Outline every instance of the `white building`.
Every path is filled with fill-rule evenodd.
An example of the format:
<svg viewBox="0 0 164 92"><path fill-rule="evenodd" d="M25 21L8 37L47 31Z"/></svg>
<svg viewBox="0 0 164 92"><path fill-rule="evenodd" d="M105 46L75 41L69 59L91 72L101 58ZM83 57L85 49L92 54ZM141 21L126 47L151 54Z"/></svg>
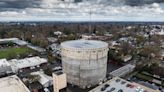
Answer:
<svg viewBox="0 0 164 92"><path fill-rule="evenodd" d="M164 35L164 30L162 29L154 29L150 31L150 34L153 35Z"/></svg>
<svg viewBox="0 0 164 92"><path fill-rule="evenodd" d="M32 68L38 67L42 64L47 63L47 59L38 57L38 56L34 57L33 57L21 59L17 60L19 59L13 59L9 61L8 61L11 65L14 71L16 72L20 69L29 68L34 69Z"/></svg>
<svg viewBox="0 0 164 92"><path fill-rule="evenodd" d="M118 69L111 72L110 75L115 76L121 77L133 71L135 67L134 65L129 64L127 65L126 65Z"/></svg>
<svg viewBox="0 0 164 92"><path fill-rule="evenodd" d="M45 52L46 50L46 49L36 46L31 45L27 45L27 47L39 52Z"/></svg>
<svg viewBox="0 0 164 92"><path fill-rule="evenodd" d="M158 35L164 35L164 30L162 30L156 33Z"/></svg>
<svg viewBox="0 0 164 92"><path fill-rule="evenodd" d="M11 42L21 46L29 44L25 41L21 40L17 38L6 38L4 39L0 39L0 43L6 43Z"/></svg>
<svg viewBox="0 0 164 92"><path fill-rule="evenodd" d="M83 39L87 40L93 37L91 36L93 35L84 35L83 33L82 38Z"/></svg>
<svg viewBox="0 0 164 92"><path fill-rule="evenodd" d="M114 78L103 84L97 87L92 90L88 91L91 92L160 92L159 90L155 90L139 84L132 82L127 81L118 77L114 77Z"/></svg>
<svg viewBox="0 0 164 92"><path fill-rule="evenodd" d="M51 43L57 42L59 40L56 38L52 37L48 37L47 40Z"/></svg>
<svg viewBox="0 0 164 92"><path fill-rule="evenodd" d="M58 92L62 89L66 87L67 87L67 83L66 74L60 71L58 72L53 73L53 86L54 92Z"/></svg>
<svg viewBox="0 0 164 92"><path fill-rule="evenodd" d="M120 43L116 41L110 41L109 44L109 48L114 49L119 46L120 46Z"/></svg>
<svg viewBox="0 0 164 92"><path fill-rule="evenodd" d="M108 43L102 41L94 40L71 40L73 41L68 41L61 43L61 54L62 60L63 72L67 74L67 82L73 85L76 85L80 87L80 88L84 88L93 86L104 80L106 76L107 66L107 61L108 47Z"/></svg>
<svg viewBox="0 0 164 92"><path fill-rule="evenodd" d="M127 55L123 57L122 58L124 62L126 62L130 61L132 58L132 56L131 55Z"/></svg>
<svg viewBox="0 0 164 92"><path fill-rule="evenodd" d="M43 85L44 88L46 88L53 85L53 78L45 74L41 71L37 72L34 72L30 74L33 75L38 75L40 77L39 82L39 83Z"/></svg>
<svg viewBox="0 0 164 92"><path fill-rule="evenodd" d="M56 43L54 43L50 45L50 48L54 51L59 51L60 49L60 45Z"/></svg>
<svg viewBox="0 0 164 92"><path fill-rule="evenodd" d="M12 75L14 76L4 77L6 78L0 78L0 92L31 92L29 90L23 83L16 75Z"/></svg>
<svg viewBox="0 0 164 92"><path fill-rule="evenodd" d="M62 32L58 31L54 32L54 35L62 35Z"/></svg>
<svg viewBox="0 0 164 92"><path fill-rule="evenodd" d="M7 73L12 73L12 69L10 64L8 63L6 59L0 59L0 75L9 74Z"/></svg>

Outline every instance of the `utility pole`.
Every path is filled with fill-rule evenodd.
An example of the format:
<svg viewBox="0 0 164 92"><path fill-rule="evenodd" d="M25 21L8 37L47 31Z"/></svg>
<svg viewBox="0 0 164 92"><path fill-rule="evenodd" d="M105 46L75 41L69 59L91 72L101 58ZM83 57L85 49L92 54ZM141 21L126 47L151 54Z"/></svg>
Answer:
<svg viewBox="0 0 164 92"><path fill-rule="evenodd" d="M89 19L89 33L92 34L93 33L92 30L92 23L91 25L92 19L92 15L91 6L90 6Z"/></svg>

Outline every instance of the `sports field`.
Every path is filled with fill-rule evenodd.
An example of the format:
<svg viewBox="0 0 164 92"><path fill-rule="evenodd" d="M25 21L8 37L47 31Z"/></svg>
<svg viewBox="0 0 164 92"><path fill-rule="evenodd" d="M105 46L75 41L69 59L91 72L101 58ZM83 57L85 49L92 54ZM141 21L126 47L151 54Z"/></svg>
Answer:
<svg viewBox="0 0 164 92"><path fill-rule="evenodd" d="M28 55L34 52L32 49L25 47L10 47L12 48L0 49L0 59L5 58L9 59L23 56Z"/></svg>

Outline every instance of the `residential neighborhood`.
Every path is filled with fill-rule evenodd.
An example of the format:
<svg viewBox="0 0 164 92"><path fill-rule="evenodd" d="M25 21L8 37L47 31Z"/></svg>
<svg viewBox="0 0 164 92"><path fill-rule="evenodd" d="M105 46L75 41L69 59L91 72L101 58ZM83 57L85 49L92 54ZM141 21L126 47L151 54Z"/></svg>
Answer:
<svg viewBox="0 0 164 92"><path fill-rule="evenodd" d="M0 92L164 92L164 0L0 0Z"/></svg>

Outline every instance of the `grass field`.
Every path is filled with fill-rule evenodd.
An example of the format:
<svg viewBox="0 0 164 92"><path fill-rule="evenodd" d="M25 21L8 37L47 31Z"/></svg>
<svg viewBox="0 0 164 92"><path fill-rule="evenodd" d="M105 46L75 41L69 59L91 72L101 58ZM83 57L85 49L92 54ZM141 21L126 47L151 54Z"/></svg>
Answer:
<svg viewBox="0 0 164 92"><path fill-rule="evenodd" d="M152 77L144 75L144 74L139 73L135 76L138 78L140 78L148 81L152 81L154 79Z"/></svg>
<svg viewBox="0 0 164 92"><path fill-rule="evenodd" d="M144 71L145 72L138 73L134 76L145 81L149 81L149 82L157 84L155 85L164 86L164 83L154 82L152 81L154 80L161 81L161 82L163 81L159 78L152 77L154 76L150 74Z"/></svg>
<svg viewBox="0 0 164 92"><path fill-rule="evenodd" d="M11 47L13 48L0 49L0 59L5 58L9 59L18 57L19 55L20 57L23 56L30 54L34 52L32 49L25 47Z"/></svg>

